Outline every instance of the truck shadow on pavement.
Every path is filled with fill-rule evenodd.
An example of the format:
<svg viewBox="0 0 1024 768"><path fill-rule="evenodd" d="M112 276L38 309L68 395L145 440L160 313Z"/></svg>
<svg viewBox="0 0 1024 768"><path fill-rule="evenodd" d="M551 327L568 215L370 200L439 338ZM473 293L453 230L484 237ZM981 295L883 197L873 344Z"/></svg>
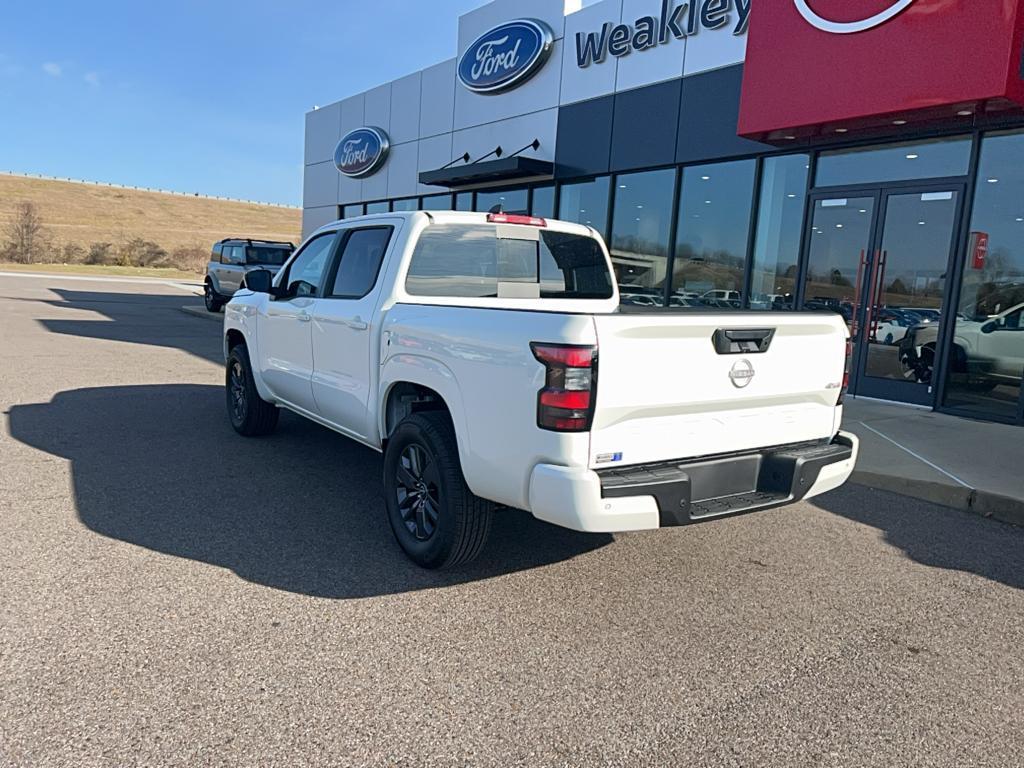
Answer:
<svg viewBox="0 0 1024 768"><path fill-rule="evenodd" d="M547 525L520 511L497 511L490 541L478 561L455 571L427 572L409 563L394 540L383 511L380 455L297 416L283 413L278 432L266 438L246 439L236 435L226 420L223 387L176 384L89 388L60 392L48 403L12 406L9 413L9 430L16 440L70 461L79 519L93 532L152 550L228 568L250 582L306 595L334 598L356 598L447 586L559 562L609 544L611 535L581 534Z"/></svg>
<svg viewBox="0 0 1024 768"><path fill-rule="evenodd" d="M221 332L222 316L215 316L215 321L192 317L182 312L182 306L187 304L202 307L201 299L179 294L170 295L72 290L63 288L48 288L60 299L19 299L45 303L62 310L84 310L93 314L88 317L42 319L38 321L49 332L64 335L161 347L181 350L200 358L222 364Z"/></svg>
<svg viewBox="0 0 1024 768"><path fill-rule="evenodd" d="M818 508L879 530L888 544L901 550L909 559L927 566L970 573L1019 589L1024 588L1024 529L915 499L855 484L851 484L809 501Z"/></svg>

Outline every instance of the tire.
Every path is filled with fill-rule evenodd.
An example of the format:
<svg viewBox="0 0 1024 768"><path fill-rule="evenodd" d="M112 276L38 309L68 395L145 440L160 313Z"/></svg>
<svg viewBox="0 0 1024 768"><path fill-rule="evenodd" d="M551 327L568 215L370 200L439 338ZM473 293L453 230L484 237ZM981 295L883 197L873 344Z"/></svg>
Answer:
<svg viewBox="0 0 1024 768"><path fill-rule="evenodd" d="M413 562L426 569L444 569L468 563L479 555L490 532L493 504L473 495L467 486L461 469L456 438L449 414L438 410L412 414L398 425L389 439L383 462L385 499L389 523L399 544Z"/></svg>
<svg viewBox="0 0 1024 768"><path fill-rule="evenodd" d="M255 385L246 344L238 344L230 352L226 365L225 386L228 417L234 430L244 436L259 436L269 434L275 430L279 417L279 410L275 405L264 400L260 397Z"/></svg>
<svg viewBox="0 0 1024 768"><path fill-rule="evenodd" d="M207 311L214 313L219 313L225 302L221 296L214 291L211 283L207 280L204 284L204 300Z"/></svg>

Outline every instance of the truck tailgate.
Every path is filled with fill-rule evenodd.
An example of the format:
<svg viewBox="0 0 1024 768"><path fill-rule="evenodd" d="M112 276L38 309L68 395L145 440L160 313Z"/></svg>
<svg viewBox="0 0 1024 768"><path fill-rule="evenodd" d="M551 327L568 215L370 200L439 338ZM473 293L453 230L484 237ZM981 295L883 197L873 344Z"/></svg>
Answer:
<svg viewBox="0 0 1024 768"><path fill-rule="evenodd" d="M615 314L595 316L598 350L596 408L591 434L590 467L601 468L735 452L831 437L838 426L836 404L844 375L846 327L840 315L807 313L683 313Z"/></svg>

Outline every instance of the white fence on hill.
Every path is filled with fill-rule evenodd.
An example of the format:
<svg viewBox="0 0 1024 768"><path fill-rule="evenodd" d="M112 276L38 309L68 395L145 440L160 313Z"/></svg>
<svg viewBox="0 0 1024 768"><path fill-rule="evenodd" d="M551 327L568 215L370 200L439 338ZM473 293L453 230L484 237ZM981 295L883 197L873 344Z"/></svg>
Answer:
<svg viewBox="0 0 1024 768"><path fill-rule="evenodd" d="M57 177L40 174L32 174L9 171L0 171L0 175L32 179L66 182L94 186L119 189L143 191L182 197L189 197L249 204L269 207L301 210L301 206L294 206L251 200L195 193L190 193L139 186L123 185L119 184L76 179L68 177Z"/></svg>

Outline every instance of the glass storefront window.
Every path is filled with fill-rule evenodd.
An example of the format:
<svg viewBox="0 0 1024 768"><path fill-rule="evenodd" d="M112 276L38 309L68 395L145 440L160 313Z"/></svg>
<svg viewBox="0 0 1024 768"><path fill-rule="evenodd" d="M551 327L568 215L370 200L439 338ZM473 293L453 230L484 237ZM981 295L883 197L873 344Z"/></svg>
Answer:
<svg viewBox="0 0 1024 768"><path fill-rule="evenodd" d="M421 210L452 210L452 195L447 193L443 194L424 196L421 200Z"/></svg>
<svg viewBox="0 0 1024 768"><path fill-rule="evenodd" d="M656 171L617 175L616 181L610 250L623 304L647 306L664 306L663 289L666 275L676 169L670 168Z"/></svg>
<svg viewBox="0 0 1024 768"><path fill-rule="evenodd" d="M473 211L473 192L460 192L455 195L455 206L454 210L461 211Z"/></svg>
<svg viewBox="0 0 1024 768"><path fill-rule="evenodd" d="M815 184L819 187L915 179L962 176L968 174L972 141L969 136L920 142L891 144L871 147L822 152L818 160Z"/></svg>
<svg viewBox="0 0 1024 768"><path fill-rule="evenodd" d="M342 207L342 218L347 219L363 215L363 203L357 203L355 204L349 204Z"/></svg>
<svg viewBox="0 0 1024 768"><path fill-rule="evenodd" d="M606 238L609 190L610 178L605 176L590 181L560 185L558 219L584 224L593 227Z"/></svg>
<svg viewBox="0 0 1024 768"><path fill-rule="evenodd" d="M854 318L860 309L863 276L868 273L867 259L871 252L873 218L875 209L875 198L871 196L856 197L838 197L816 200L811 213L811 234L806 271L803 278L805 283L804 309L819 311L831 311L842 315L852 332L855 328Z"/></svg>
<svg viewBox="0 0 1024 768"><path fill-rule="evenodd" d="M671 303L680 306L711 306L721 308L741 308L748 245L755 170L754 159L684 168L680 199Z"/></svg>
<svg viewBox="0 0 1024 768"><path fill-rule="evenodd" d="M491 192L477 191L476 202L476 210L480 212L488 212L496 206L500 205L503 213L528 214L527 189L512 189Z"/></svg>
<svg viewBox="0 0 1024 768"><path fill-rule="evenodd" d="M543 186L535 187L532 192L532 198L531 215L549 218L554 217L554 185Z"/></svg>
<svg viewBox="0 0 1024 768"><path fill-rule="evenodd" d="M387 201L370 202L366 204L366 214L384 213L389 212L389 202Z"/></svg>
<svg viewBox="0 0 1024 768"><path fill-rule="evenodd" d="M953 346L949 362L944 404L988 415L1016 418L1021 394L1021 381L1024 374L1024 267L1024 133L987 136L983 139L968 243L956 310Z"/></svg>
<svg viewBox="0 0 1024 768"><path fill-rule="evenodd" d="M418 210L418 198L407 198L403 199L393 200L391 210L394 211L413 211Z"/></svg>
<svg viewBox="0 0 1024 768"><path fill-rule="evenodd" d="M766 158L762 165L761 185L755 241L749 305L751 309L793 309L802 235L809 163L809 157L804 154Z"/></svg>

